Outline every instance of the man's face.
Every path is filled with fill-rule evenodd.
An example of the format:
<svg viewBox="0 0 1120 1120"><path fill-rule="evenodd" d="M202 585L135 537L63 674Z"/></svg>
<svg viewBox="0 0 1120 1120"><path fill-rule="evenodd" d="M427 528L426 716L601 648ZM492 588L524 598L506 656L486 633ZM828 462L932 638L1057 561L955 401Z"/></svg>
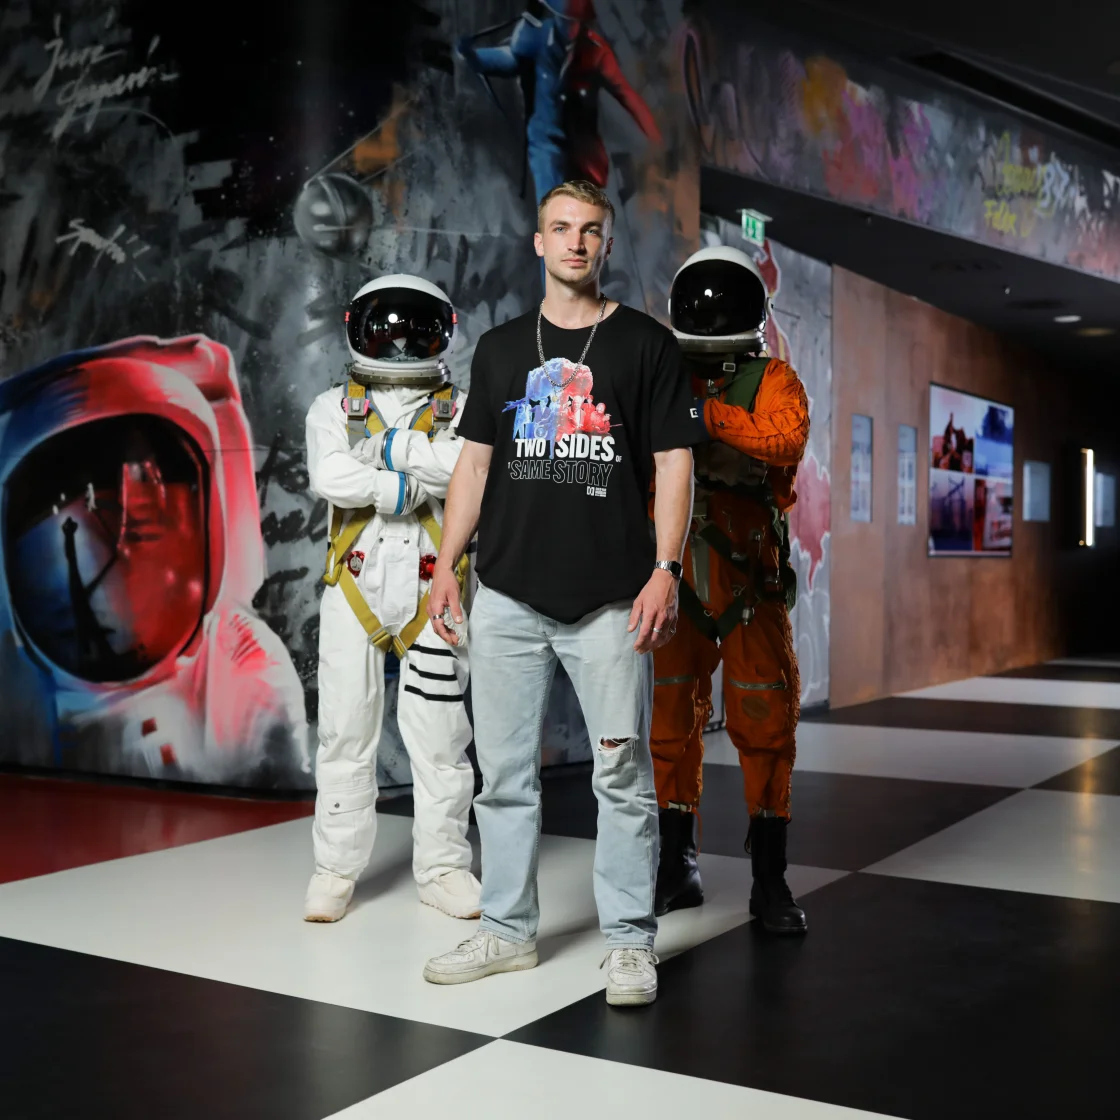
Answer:
<svg viewBox="0 0 1120 1120"><path fill-rule="evenodd" d="M537 255L543 258L547 272L555 279L567 285L578 287L596 282L612 247L608 214L598 207L567 196L558 196L549 202L544 212L541 230L534 235Z"/></svg>

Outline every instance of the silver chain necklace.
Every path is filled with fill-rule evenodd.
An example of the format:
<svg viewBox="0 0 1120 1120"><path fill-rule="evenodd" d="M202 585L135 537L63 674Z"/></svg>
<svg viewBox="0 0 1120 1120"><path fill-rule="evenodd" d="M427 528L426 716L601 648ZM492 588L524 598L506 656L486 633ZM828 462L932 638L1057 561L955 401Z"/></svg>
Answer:
<svg viewBox="0 0 1120 1120"><path fill-rule="evenodd" d="M603 316L607 301L606 296L601 296L598 316L592 328L582 353L576 365L582 366L589 350L593 339ZM543 300L538 311L537 329L536 333L539 357L542 368L546 366L546 362L541 335L541 326L543 315ZM551 374L545 371L551 384L558 388L565 388L574 379L575 373L561 384L554 381Z"/></svg>

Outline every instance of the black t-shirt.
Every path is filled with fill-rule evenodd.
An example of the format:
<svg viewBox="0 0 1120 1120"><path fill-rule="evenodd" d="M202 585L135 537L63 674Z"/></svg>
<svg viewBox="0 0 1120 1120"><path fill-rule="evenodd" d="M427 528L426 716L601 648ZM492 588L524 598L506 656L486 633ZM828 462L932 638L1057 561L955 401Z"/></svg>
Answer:
<svg viewBox="0 0 1120 1120"><path fill-rule="evenodd" d="M544 319L541 326L545 365L541 367L536 340L536 310L492 329L479 339L473 358L470 389L458 435L494 448L482 503L478 535L477 574L483 583L560 622L571 623L606 604L636 597L649 578L656 555L647 507L655 452L690 446L703 438L674 335L650 316L621 305L601 321L583 366L576 365L592 329L562 330Z"/></svg>

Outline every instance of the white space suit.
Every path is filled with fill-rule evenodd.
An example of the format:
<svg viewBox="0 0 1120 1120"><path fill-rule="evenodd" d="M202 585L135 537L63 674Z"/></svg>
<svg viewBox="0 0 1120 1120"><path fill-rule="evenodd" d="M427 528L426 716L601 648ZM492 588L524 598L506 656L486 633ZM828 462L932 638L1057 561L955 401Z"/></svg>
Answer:
<svg viewBox="0 0 1120 1120"><path fill-rule="evenodd" d="M328 922L343 917L356 880L369 860L375 838L376 754L385 706L384 660L391 649L401 660L397 723L410 758L414 785L414 874L422 900L460 918L477 916L479 884L470 871L471 849L466 837L474 777L465 750L473 736L463 702L468 673L465 650L454 649L438 638L421 610L442 521L442 504L461 446L456 430L465 397L448 385L442 359L454 331L454 313L443 291L417 276L383 276L360 290L347 313L347 336L353 358L349 383L320 394L309 410L306 429L310 486L331 504L331 544L320 618L318 753L315 766L318 793L313 834L316 871L308 891L305 918Z"/></svg>

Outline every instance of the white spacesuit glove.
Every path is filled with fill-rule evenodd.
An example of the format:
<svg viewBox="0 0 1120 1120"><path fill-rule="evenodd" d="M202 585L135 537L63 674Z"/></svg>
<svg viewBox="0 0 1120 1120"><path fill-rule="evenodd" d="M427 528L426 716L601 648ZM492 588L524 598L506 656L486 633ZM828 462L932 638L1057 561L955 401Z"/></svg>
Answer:
<svg viewBox="0 0 1120 1120"><path fill-rule="evenodd" d="M387 468L384 456L384 446L386 437L391 429L384 429L358 442L351 450L351 455L364 463L379 468Z"/></svg>
<svg viewBox="0 0 1120 1120"><path fill-rule="evenodd" d="M384 516L401 516L413 513L428 497L427 492L421 483L413 476L386 469L377 472L374 490L374 498L373 503L377 511Z"/></svg>

